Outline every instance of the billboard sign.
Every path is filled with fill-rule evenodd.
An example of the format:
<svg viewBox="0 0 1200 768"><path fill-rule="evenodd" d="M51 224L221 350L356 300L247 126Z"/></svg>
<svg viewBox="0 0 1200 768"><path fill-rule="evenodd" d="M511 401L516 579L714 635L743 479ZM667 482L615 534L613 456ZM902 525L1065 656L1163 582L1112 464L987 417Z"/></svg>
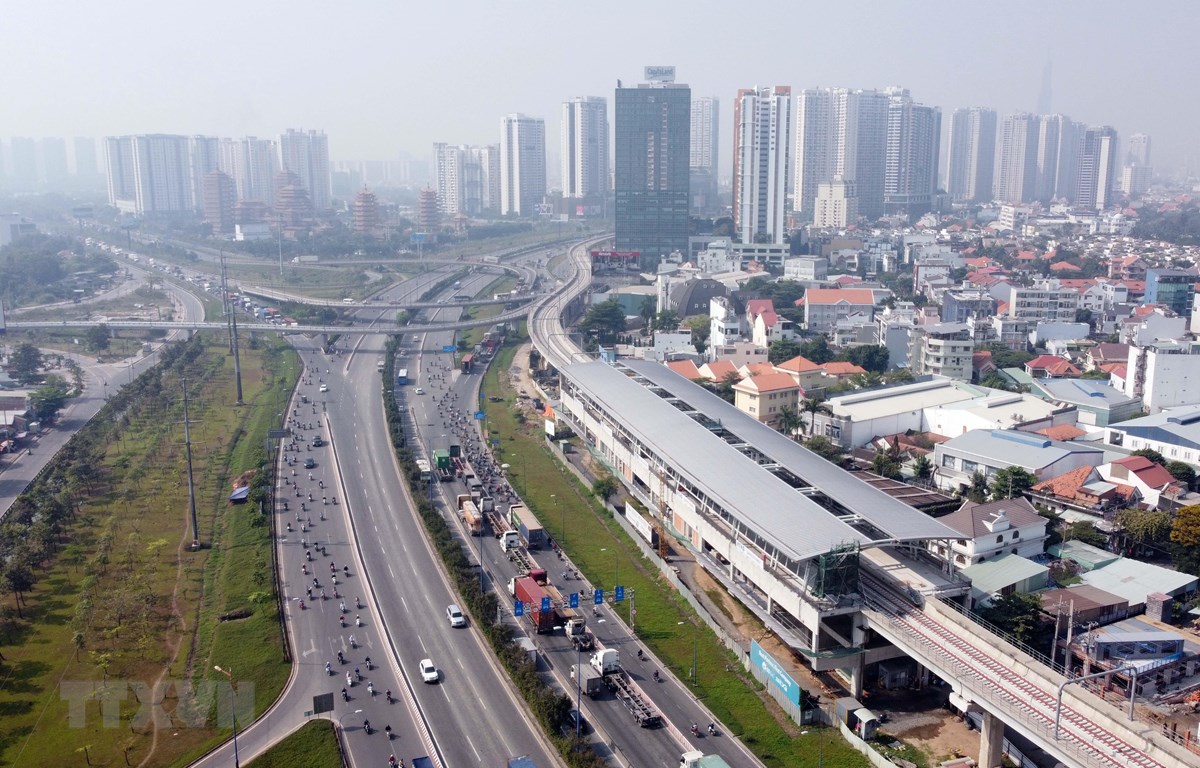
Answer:
<svg viewBox="0 0 1200 768"><path fill-rule="evenodd" d="M670 83L675 81L676 71L676 66L646 66L644 69L644 79L648 82L655 82Z"/></svg>
<svg viewBox="0 0 1200 768"><path fill-rule="evenodd" d="M751 664L760 668L766 677L786 695L788 699L798 706L800 705L800 687L795 681L774 658L771 654L763 649L756 641L752 640L751 645Z"/></svg>

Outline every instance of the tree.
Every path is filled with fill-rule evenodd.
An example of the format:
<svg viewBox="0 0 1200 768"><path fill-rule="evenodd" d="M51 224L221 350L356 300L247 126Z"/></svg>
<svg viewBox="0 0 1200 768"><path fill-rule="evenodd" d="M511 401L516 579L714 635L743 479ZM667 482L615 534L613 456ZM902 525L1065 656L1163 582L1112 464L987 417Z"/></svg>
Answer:
<svg viewBox="0 0 1200 768"><path fill-rule="evenodd" d="M1195 470L1189 465L1183 462L1173 460L1166 463L1165 468L1176 480L1186 484L1188 491L1192 488L1195 482L1196 476Z"/></svg>
<svg viewBox="0 0 1200 768"><path fill-rule="evenodd" d="M1151 510L1131 509L1123 509L1117 513L1115 519L1131 540L1136 543L1146 545L1159 546L1168 542L1172 526L1171 518L1169 513Z"/></svg>
<svg viewBox="0 0 1200 768"><path fill-rule="evenodd" d="M605 474L594 481L592 488L593 493L597 496L606 501L618 491L619 487L617 480L611 474Z"/></svg>
<svg viewBox="0 0 1200 768"><path fill-rule="evenodd" d="M988 388L1006 391L1016 391L1016 386L1009 380L997 372L990 372L979 381L980 385Z"/></svg>
<svg viewBox="0 0 1200 768"><path fill-rule="evenodd" d="M929 458L925 455L921 455L914 461L913 465L914 477L921 480L926 480L932 475L933 465Z"/></svg>
<svg viewBox="0 0 1200 768"><path fill-rule="evenodd" d="M894 479L901 478L900 463L887 451L877 449L872 462L872 472L883 477Z"/></svg>
<svg viewBox="0 0 1200 768"><path fill-rule="evenodd" d="M798 409L789 405L785 405L780 408L778 421L779 431L793 439L802 427L804 423L802 418Z"/></svg>
<svg viewBox="0 0 1200 768"><path fill-rule="evenodd" d="M971 501L982 504L987 500L988 489L986 476L983 472L975 471L971 477L969 486L965 490L964 496Z"/></svg>
<svg viewBox="0 0 1200 768"><path fill-rule="evenodd" d="M863 345L849 347L839 354L837 359L850 362L863 368L869 372L882 374L887 371L889 360L889 352L885 346Z"/></svg>
<svg viewBox="0 0 1200 768"><path fill-rule="evenodd" d="M65 366L71 377L75 395L82 394L84 387L84 373L82 367L71 357L66 360Z"/></svg>
<svg viewBox="0 0 1200 768"><path fill-rule="evenodd" d="M806 446L809 450L826 460L836 464L841 463L843 453L841 449L828 438L824 436L815 436L808 439Z"/></svg>
<svg viewBox="0 0 1200 768"><path fill-rule="evenodd" d="M673 310L665 309L657 314L654 323L655 330L675 330L680 325L680 319L678 313Z"/></svg>
<svg viewBox="0 0 1200 768"><path fill-rule="evenodd" d="M88 349L95 352L103 351L108 349L110 345L110 332L107 324L101 324L88 329L85 334L85 342Z"/></svg>
<svg viewBox="0 0 1200 768"><path fill-rule="evenodd" d="M1165 467L1166 461L1162 454L1152 449L1144 448L1132 452L1131 456L1139 456L1147 458L1153 462Z"/></svg>
<svg viewBox="0 0 1200 768"><path fill-rule="evenodd" d="M999 368L1023 368L1026 362L1033 359L1033 355L1023 350L1017 350L1011 349L1000 343L992 343L985 348L992 352L992 362Z"/></svg>
<svg viewBox="0 0 1200 768"><path fill-rule="evenodd" d="M1170 532L1171 551L1174 564L1181 570L1194 575L1200 575L1200 505L1191 505L1177 510Z"/></svg>
<svg viewBox="0 0 1200 768"><path fill-rule="evenodd" d="M615 299L591 305L579 327L586 333L595 334L600 342L613 342L625 329L625 314L619 302Z"/></svg>
<svg viewBox="0 0 1200 768"><path fill-rule="evenodd" d="M809 435L812 436L815 426L815 414L820 413L828 415L832 413L831 409L819 398L806 398L801 401L800 406L801 412L808 413L809 417L807 418Z"/></svg>
<svg viewBox="0 0 1200 768"><path fill-rule="evenodd" d="M735 393L733 388L741 381L741 376L735 371L731 371L724 376L717 386L716 393L723 399L730 403L734 402L736 398Z"/></svg>
<svg viewBox="0 0 1200 768"><path fill-rule="evenodd" d="M643 319L644 325L647 330L651 330L655 314L656 302L654 298L649 296L644 298L639 308L639 316Z"/></svg>
<svg viewBox="0 0 1200 768"><path fill-rule="evenodd" d="M1102 532L1090 521L1078 521L1068 525L1063 533L1063 541L1077 540L1089 545L1104 548L1108 542L1108 536Z"/></svg>
<svg viewBox="0 0 1200 768"><path fill-rule="evenodd" d="M808 341L804 342L800 346L799 354L814 363L820 365L830 361L834 356L832 350L829 349L827 339L823 336L818 336Z"/></svg>
<svg viewBox="0 0 1200 768"><path fill-rule="evenodd" d="M711 318L707 315L696 315L688 318L684 321L684 325L691 329L692 335L692 342L698 354L703 354L707 348L711 330Z"/></svg>
<svg viewBox="0 0 1200 768"><path fill-rule="evenodd" d="M771 342L768 348L768 361L776 365L791 359L801 354L801 344L793 339L784 338Z"/></svg>
<svg viewBox="0 0 1200 768"><path fill-rule="evenodd" d="M1041 598L1035 594L1013 592L996 599L988 606L979 611L980 617L1003 632L1012 636L1020 643L1033 646L1041 621L1042 613Z"/></svg>
<svg viewBox="0 0 1200 768"><path fill-rule="evenodd" d="M996 472L993 478L990 488L992 497L997 500L1016 498L1021 496L1026 491L1038 482L1037 477L1022 468L1014 466L1008 466Z"/></svg>
<svg viewBox="0 0 1200 768"><path fill-rule="evenodd" d="M39 349L30 343L21 343L16 346L9 357L9 371L13 378L24 384L33 383L40 379L43 362L43 358Z"/></svg>
<svg viewBox="0 0 1200 768"><path fill-rule="evenodd" d="M44 423L53 423L56 417L65 405L70 396L70 391L65 380L56 375L49 376L45 385L31 392L29 398L38 419Z"/></svg>
<svg viewBox="0 0 1200 768"><path fill-rule="evenodd" d="M898 368L883 374L883 381L888 384L901 384L914 382L915 377L910 368Z"/></svg>

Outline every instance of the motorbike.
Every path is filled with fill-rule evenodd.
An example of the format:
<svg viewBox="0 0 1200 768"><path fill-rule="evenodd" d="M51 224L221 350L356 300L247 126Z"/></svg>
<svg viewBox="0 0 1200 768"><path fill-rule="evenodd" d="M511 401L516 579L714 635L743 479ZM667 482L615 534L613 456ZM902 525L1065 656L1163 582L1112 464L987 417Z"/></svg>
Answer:
<svg viewBox="0 0 1200 768"><path fill-rule="evenodd" d="M373 686L373 683L368 682L368 691L369 695L373 697L375 694Z"/></svg>
<svg viewBox="0 0 1200 768"><path fill-rule="evenodd" d="M361 602L357 596L356 596L355 600L356 608L361 610L362 606Z"/></svg>
<svg viewBox="0 0 1200 768"><path fill-rule="evenodd" d="M301 610L305 610L306 609L306 605L304 601L300 599L299 604L299 606Z"/></svg>
<svg viewBox="0 0 1200 768"><path fill-rule="evenodd" d="M692 723L690 727L691 734L695 737L700 737L700 731L696 723Z"/></svg>
<svg viewBox="0 0 1200 768"><path fill-rule="evenodd" d="M343 652L339 651L337 652L337 656L339 663L340 664L344 664L345 660Z"/></svg>
<svg viewBox="0 0 1200 768"><path fill-rule="evenodd" d="M346 627L346 623L344 615L339 617L339 622L341 627L344 628Z"/></svg>
<svg viewBox="0 0 1200 768"><path fill-rule="evenodd" d="M395 701L389 688L385 693L385 697L388 704L391 704Z"/></svg>
<svg viewBox="0 0 1200 768"><path fill-rule="evenodd" d="M353 687L354 681L352 674L347 671L346 676L347 687Z"/></svg>
<svg viewBox="0 0 1200 768"><path fill-rule="evenodd" d="M349 695L346 689L344 687L341 692L343 700L344 701L348 702L349 700Z"/></svg>
<svg viewBox="0 0 1200 768"><path fill-rule="evenodd" d="M308 571L307 564L302 564L302 572L304 575L308 575Z"/></svg>
<svg viewBox="0 0 1200 768"><path fill-rule="evenodd" d="M325 662L325 669L328 675L331 676L333 675L332 665L331 662Z"/></svg>
<svg viewBox="0 0 1200 768"><path fill-rule="evenodd" d="M360 627L363 626L363 623L360 616L356 616L355 621L356 626Z"/></svg>
<svg viewBox="0 0 1200 768"><path fill-rule="evenodd" d="M709 736L717 736L717 730L714 723L710 723L707 729Z"/></svg>

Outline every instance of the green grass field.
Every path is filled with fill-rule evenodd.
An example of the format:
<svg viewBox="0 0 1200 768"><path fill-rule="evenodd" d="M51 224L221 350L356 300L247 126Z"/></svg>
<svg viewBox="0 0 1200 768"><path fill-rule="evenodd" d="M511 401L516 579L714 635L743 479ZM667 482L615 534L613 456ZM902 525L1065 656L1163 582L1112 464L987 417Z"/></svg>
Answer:
<svg viewBox="0 0 1200 768"><path fill-rule="evenodd" d="M315 720L309 722L251 762L244 764L249 768L341 768L342 758L333 724L327 720Z"/></svg>
<svg viewBox="0 0 1200 768"><path fill-rule="evenodd" d="M517 406L507 373L517 346L510 344L501 350L485 378L483 391L503 397L503 402L486 404L493 437L500 436L501 462L509 463L513 486L531 507L546 530L560 543L591 584L609 591L616 581L636 596L636 633L683 681L690 681L693 658L697 659L697 682L688 686L711 710L769 766L815 766L819 761L830 768L863 768L867 759L849 746L835 729L806 727L806 735L778 709L773 700L699 619L675 590L641 554L598 501L553 455L544 440L541 418ZM627 624L631 618L628 600L618 611Z"/></svg>
<svg viewBox="0 0 1200 768"><path fill-rule="evenodd" d="M244 345L242 356L245 406L235 408L232 362L218 342L196 349L196 356L134 382L140 396L112 397L105 409L76 439L93 429L104 430L87 468L69 470L78 515L62 536L62 547L44 558L35 588L26 593L21 619L4 612L0 734L0 764L57 765L68 761L95 766L184 764L225 738L210 717L185 722L180 706L190 685L217 679L214 662L231 669L241 685L253 682L255 712L260 712L277 696L288 676L270 576L271 540L263 519L250 505L230 506L226 500L234 478L262 464L266 429L275 422L296 377L296 360L287 346L262 340ZM201 551L192 552L182 443L180 381L187 377ZM115 698L106 723L98 700L83 703L70 721L69 700L81 690ZM165 720L156 725L136 699L157 684Z"/></svg>

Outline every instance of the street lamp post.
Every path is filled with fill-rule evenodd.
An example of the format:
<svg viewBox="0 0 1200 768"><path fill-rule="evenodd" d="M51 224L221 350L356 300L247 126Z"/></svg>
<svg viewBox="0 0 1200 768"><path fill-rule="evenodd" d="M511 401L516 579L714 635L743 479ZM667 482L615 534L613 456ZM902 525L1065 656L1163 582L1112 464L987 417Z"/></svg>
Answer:
<svg viewBox="0 0 1200 768"><path fill-rule="evenodd" d="M698 628L696 624L692 622L679 621L677 625L682 625L686 623L691 623L693 628L693 662L691 670L691 676L693 684L696 684L698 675L697 667L698 645Z"/></svg>
<svg viewBox="0 0 1200 768"><path fill-rule="evenodd" d="M233 689L233 680L231 672L224 669L218 665L214 665L214 669L225 676L230 682L230 689L231 711L233 722L233 744L235 760L235 768L240 768L240 761L237 743L236 702Z"/></svg>
<svg viewBox="0 0 1200 768"><path fill-rule="evenodd" d="M565 512L563 507L561 520L562 522L560 541L560 548L566 544ZM551 498L554 504L556 511L558 511L558 502L555 494L551 494Z"/></svg>

